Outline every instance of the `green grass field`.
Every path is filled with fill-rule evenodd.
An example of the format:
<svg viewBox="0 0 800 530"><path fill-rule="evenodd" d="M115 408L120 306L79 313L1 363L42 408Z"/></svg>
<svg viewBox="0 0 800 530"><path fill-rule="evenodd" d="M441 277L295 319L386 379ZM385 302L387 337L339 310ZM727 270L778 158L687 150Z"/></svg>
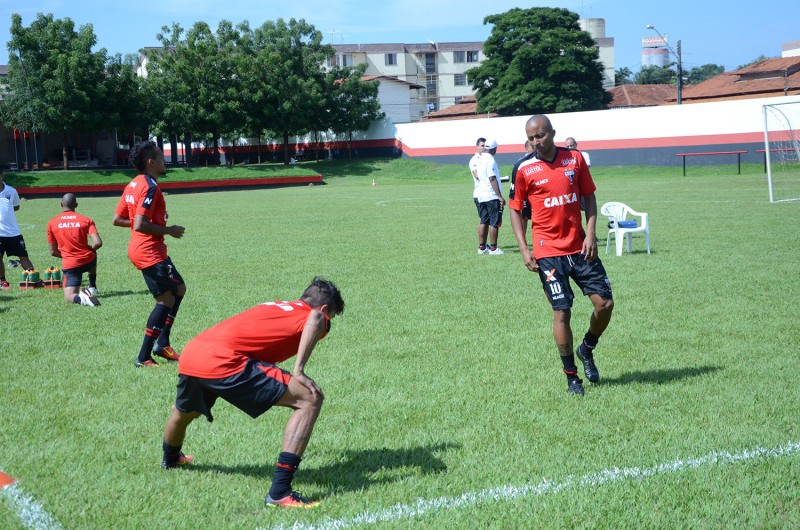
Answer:
<svg viewBox="0 0 800 530"><path fill-rule="evenodd" d="M177 349L206 327L262 301L297 298L315 274L337 282L348 306L313 354L307 370L326 392L325 404L294 486L323 504L311 511L279 511L263 507L288 410L273 410L255 421L224 402L217 404L214 424L199 420L189 428L184 450L197 458L191 469L161 471L161 434L175 396L176 366L137 370L132 366L153 301L126 255L127 230L110 226L116 198L80 198L78 211L96 219L105 244L99 252L100 309L66 305L60 291L1 291L0 468L19 483L0 491L0 528L350 528L797 528L800 524L800 410L797 303L800 202L769 204L763 173L755 166L738 175L700 167L684 178L678 168L597 168L598 202L618 200L650 214L653 254L647 255L639 237L631 254L605 256L605 231L598 227L602 258L615 289L615 315L596 352L602 379L581 398L569 398L551 334L552 314L537 277L524 268L507 219L499 237L504 256L476 255L476 213L466 167L398 160L310 165L327 178L324 186L166 196L170 221L187 227L184 239L167 241L171 256L189 287L171 337ZM25 200L17 216L34 263L41 269L58 262L46 254L45 223L59 211L57 199ZM576 337L584 333L591 303L580 297L572 314ZM31 505L51 516L36 524ZM12 284L20 269L7 269Z"/></svg>

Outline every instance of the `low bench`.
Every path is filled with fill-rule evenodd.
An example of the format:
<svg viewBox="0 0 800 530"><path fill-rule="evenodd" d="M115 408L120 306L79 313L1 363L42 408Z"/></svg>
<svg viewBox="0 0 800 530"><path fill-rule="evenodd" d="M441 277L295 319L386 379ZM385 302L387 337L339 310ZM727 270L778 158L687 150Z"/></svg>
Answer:
<svg viewBox="0 0 800 530"><path fill-rule="evenodd" d="M795 152L799 150L793 147L789 148L777 148L769 149L769 153L776 152ZM767 149L760 149L755 151L757 153L764 153L764 159L763 163L764 167L764 173L767 173Z"/></svg>
<svg viewBox="0 0 800 530"><path fill-rule="evenodd" d="M708 152L684 153L679 153L675 155L683 158L683 176L687 175L686 174L686 158L692 156L701 156L724 155L737 155L738 173L741 174L741 154L747 153L749 151L744 150L740 151L730 151Z"/></svg>

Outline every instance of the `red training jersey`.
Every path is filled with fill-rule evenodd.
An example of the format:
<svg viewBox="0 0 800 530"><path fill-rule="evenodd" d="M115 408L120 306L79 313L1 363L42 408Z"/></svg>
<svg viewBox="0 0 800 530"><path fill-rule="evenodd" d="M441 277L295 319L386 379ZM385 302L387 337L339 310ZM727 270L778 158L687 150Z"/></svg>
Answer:
<svg viewBox="0 0 800 530"><path fill-rule="evenodd" d="M250 358L274 364L281 362L297 354L303 329L313 309L303 301L298 300L293 302L280 301L265 303L233 316L200 333L187 344L180 356L178 370L180 374L209 379L227 377L240 372Z"/></svg>
<svg viewBox="0 0 800 530"><path fill-rule="evenodd" d="M533 157L520 163L515 176L515 196L508 204L515 210L522 210L525 199L531 206L532 224L531 228L533 253L536 259L574 254L581 252L585 234L581 221L580 198L595 192L596 187L581 153L577 151L558 148L554 160L548 161Z"/></svg>
<svg viewBox="0 0 800 530"><path fill-rule="evenodd" d="M72 269L85 265L93 261L96 256L88 243L88 234L98 234L94 220L73 211L68 211L56 216L47 223L47 242L56 244L62 255L62 269Z"/></svg>
<svg viewBox="0 0 800 530"><path fill-rule="evenodd" d="M166 226L168 217L164 197L155 180L152 176L145 174L140 174L131 181L125 188L116 208L115 213L131 221L131 237L128 247L128 255L131 262L140 270L148 267L167 259L167 248L164 242L164 236L144 234L133 229L136 215L143 215L153 224L160 226Z"/></svg>

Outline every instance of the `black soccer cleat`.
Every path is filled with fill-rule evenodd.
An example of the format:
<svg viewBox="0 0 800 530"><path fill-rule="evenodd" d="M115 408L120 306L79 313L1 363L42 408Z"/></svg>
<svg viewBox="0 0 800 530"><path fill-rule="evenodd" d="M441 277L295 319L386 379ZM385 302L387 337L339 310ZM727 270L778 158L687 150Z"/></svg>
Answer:
<svg viewBox="0 0 800 530"><path fill-rule="evenodd" d="M568 393L572 395L578 395L582 396L585 394L581 379L577 378L573 379L568 379Z"/></svg>
<svg viewBox="0 0 800 530"><path fill-rule="evenodd" d="M597 383L600 377L599 372L597 368L593 358L585 358L581 353L580 345L576 350L576 356L579 358L583 365L585 375L588 380L593 383Z"/></svg>

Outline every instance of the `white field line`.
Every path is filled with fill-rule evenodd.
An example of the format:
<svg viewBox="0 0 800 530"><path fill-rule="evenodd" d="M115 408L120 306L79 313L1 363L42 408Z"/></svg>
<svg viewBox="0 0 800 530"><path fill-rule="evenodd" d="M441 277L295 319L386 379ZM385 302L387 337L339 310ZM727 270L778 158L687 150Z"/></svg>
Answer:
<svg viewBox="0 0 800 530"><path fill-rule="evenodd" d="M35 499L23 491L18 482L15 482L7 486L0 488L0 501L6 501L17 516L23 527L28 529L45 530L62 530L61 525L49 514L45 510Z"/></svg>
<svg viewBox="0 0 800 530"><path fill-rule="evenodd" d="M609 468L596 473L579 476L570 475L560 482L552 482L546 479L537 484L525 484L518 486L505 486L473 492L468 492L456 497L442 497L430 500L420 499L411 504L398 504L383 510L371 512L363 512L351 517L324 520L317 523L306 523L298 521L289 526L282 525L273 528L277 530L335 530L377 523L389 523L420 516L433 512L468 508L482 503L512 500L558 493L567 489L579 489L597 487L613 482L642 479L662 474L676 473L688 469L714 465L739 463L761 458L770 459L792 455L800 452L800 442L790 442L785 445L772 448L756 448L734 453L730 453L726 451L712 452L700 457L687 459L680 459L646 468Z"/></svg>

